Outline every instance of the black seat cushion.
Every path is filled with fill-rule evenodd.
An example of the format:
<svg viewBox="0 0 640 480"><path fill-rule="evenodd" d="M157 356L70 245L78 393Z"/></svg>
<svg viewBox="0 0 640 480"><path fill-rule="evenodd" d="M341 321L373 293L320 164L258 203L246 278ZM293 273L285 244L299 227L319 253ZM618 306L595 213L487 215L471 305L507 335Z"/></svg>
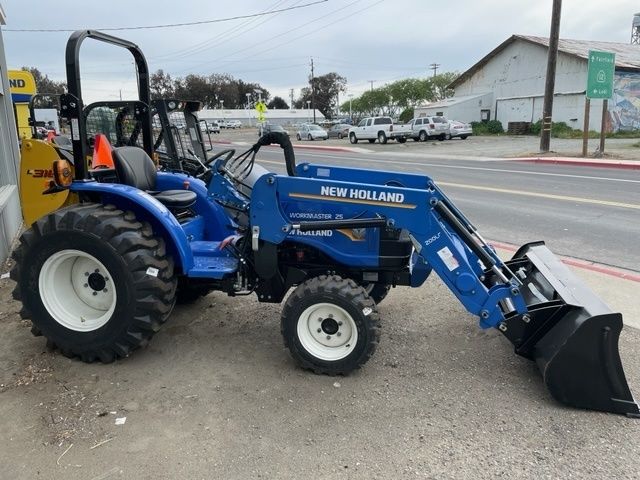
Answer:
<svg viewBox="0 0 640 480"><path fill-rule="evenodd" d="M159 201L169 208L187 208L194 204L197 197L195 192L187 190L171 190L159 192L155 191L157 175L156 167L152 160L144 150L138 147L125 146L113 149L113 157L115 169L120 180L124 184L129 185L148 192L152 195Z"/></svg>
<svg viewBox="0 0 640 480"><path fill-rule="evenodd" d="M114 165L119 178L122 183L135 187L142 190L155 190L156 182L156 167L152 160L142 148L126 146L113 149L113 155Z"/></svg>
<svg viewBox="0 0 640 480"><path fill-rule="evenodd" d="M168 190L166 191L150 193L159 201L169 208L187 208L191 206L195 203L197 196L195 192L188 190Z"/></svg>

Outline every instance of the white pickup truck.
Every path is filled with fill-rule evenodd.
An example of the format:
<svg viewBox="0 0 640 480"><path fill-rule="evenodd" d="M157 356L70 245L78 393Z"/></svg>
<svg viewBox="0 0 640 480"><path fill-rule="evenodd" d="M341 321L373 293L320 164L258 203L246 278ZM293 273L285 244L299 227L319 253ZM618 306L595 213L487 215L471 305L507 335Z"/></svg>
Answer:
<svg viewBox="0 0 640 480"><path fill-rule="evenodd" d="M411 130L402 125L394 125L390 117L380 116L382 117L368 117L361 120L357 126L354 126L349 129L349 139L352 144L356 144L360 140L368 140L369 143L374 143L377 139L380 144L386 144L389 139L393 139L400 143L404 143L412 134Z"/></svg>

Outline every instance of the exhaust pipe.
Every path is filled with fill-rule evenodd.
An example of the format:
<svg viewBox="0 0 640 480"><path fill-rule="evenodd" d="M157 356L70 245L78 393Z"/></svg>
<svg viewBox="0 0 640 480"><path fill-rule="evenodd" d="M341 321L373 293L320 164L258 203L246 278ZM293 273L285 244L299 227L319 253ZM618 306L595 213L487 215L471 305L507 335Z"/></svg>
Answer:
<svg viewBox="0 0 640 480"><path fill-rule="evenodd" d="M522 290L529 312L523 315L514 312L506 316L502 332L515 346L516 353L536 362L542 374L544 382L553 397L562 403L576 407L627 415L640 418L640 407L631 394L624 372L618 349L619 336L623 326L622 315L614 312L601 300L550 251L542 241L522 246L507 264L523 283Z"/></svg>

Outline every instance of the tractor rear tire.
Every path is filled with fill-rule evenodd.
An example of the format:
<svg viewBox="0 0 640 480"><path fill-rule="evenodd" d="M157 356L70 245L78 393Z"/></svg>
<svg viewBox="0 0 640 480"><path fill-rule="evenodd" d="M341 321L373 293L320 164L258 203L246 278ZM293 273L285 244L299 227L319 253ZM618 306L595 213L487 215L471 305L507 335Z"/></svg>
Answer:
<svg viewBox="0 0 640 480"><path fill-rule="evenodd" d="M377 306L385 299L388 294L390 290L391 286L387 284L371 283L363 286L369 297L373 299Z"/></svg>
<svg viewBox="0 0 640 480"><path fill-rule="evenodd" d="M281 330L285 345L299 365L318 374L337 375L345 375L362 366L372 356L379 341L378 315L375 302L367 295L365 290L351 279L344 279L338 276L320 276L306 281L297 287L288 298L283 309L281 321Z"/></svg>
<svg viewBox="0 0 640 480"><path fill-rule="evenodd" d="M18 283L12 295L23 304L21 316L32 321L34 334L46 336L48 348L57 348L67 357L77 357L86 362L100 361L106 363L128 356L135 349L146 344L159 329L173 309L177 282L175 277L173 260L167 255L164 240L154 235L149 224L137 220L133 213L120 210L111 205L88 203L70 206L52 213L34 223L20 238L21 245L12 253L15 264L10 276Z"/></svg>

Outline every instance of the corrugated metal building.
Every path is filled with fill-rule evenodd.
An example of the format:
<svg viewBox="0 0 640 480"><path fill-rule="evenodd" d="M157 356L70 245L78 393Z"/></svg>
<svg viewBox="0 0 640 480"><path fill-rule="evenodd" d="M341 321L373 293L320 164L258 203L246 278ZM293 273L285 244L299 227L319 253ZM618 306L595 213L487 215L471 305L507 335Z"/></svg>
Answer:
<svg viewBox="0 0 640 480"><path fill-rule="evenodd" d="M416 110L416 114L435 115L439 112L448 118L467 122L479 121L487 117L501 121L506 130L508 122L535 122L541 118L545 82L548 47L548 37L513 35L461 75L450 85L455 91L455 97ZM612 131L640 129L640 45L561 39L559 45L553 113L553 122L563 121L573 128L583 129L585 93L589 50L607 51L616 53L616 73L614 81L615 93L609 108L609 126ZM600 131L602 102L595 100L591 102L590 129Z"/></svg>
<svg viewBox="0 0 640 480"><path fill-rule="evenodd" d="M5 14L0 3L0 262L4 262L10 253L11 245L21 226L22 221L19 197L17 185L19 154L18 138L11 98L2 33L2 27L5 23Z"/></svg>

